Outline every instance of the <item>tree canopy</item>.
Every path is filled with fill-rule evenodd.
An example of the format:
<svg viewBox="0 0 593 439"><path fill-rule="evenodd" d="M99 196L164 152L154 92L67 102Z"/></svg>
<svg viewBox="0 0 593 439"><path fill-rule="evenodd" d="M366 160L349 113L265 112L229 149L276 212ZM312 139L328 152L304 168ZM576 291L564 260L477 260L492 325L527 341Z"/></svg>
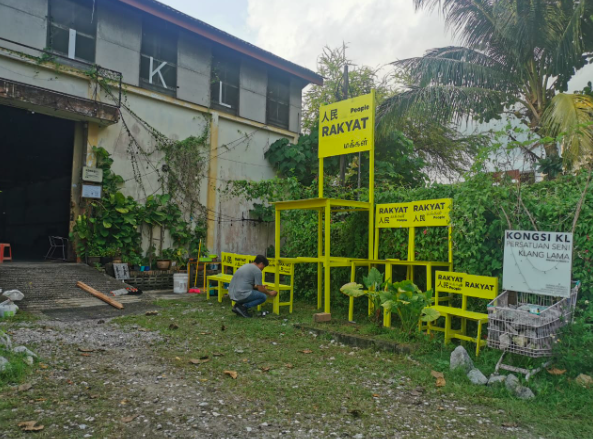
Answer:
<svg viewBox="0 0 593 439"><path fill-rule="evenodd" d="M585 94L566 94L568 82L580 68L587 64L593 50L593 0L428 0L414 0L416 8L437 9L443 15L447 25L462 45L429 50L422 56L393 62L411 79L405 92L391 96L381 105L380 116L383 125L398 127L415 119L427 119L442 124L466 120L487 121L507 113L514 115L536 133L543 137L567 133L562 144L566 161L574 162L593 151L593 138L590 127L583 127L583 122L591 120L593 100ZM546 144L545 149L548 156L557 154L557 144Z"/></svg>

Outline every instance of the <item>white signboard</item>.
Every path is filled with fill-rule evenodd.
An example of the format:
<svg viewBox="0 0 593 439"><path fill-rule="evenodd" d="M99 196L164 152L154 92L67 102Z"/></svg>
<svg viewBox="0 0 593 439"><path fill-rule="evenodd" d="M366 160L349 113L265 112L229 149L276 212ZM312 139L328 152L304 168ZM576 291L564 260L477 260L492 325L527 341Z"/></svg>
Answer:
<svg viewBox="0 0 593 439"><path fill-rule="evenodd" d="M103 181L103 170L98 168L94 168L88 167L84 166L86 167L83 167L82 179L85 181L91 182L100 183Z"/></svg>
<svg viewBox="0 0 593 439"><path fill-rule="evenodd" d="M505 242L503 276L503 289L512 291L523 292L556 297L570 297L573 239L572 233L524 231L507 230L505 234Z"/></svg>
<svg viewBox="0 0 593 439"><path fill-rule="evenodd" d="M102 187L97 185L93 185L83 184L82 189L82 197L85 198L101 199Z"/></svg>
<svg viewBox="0 0 593 439"><path fill-rule="evenodd" d="M128 264L126 263L114 263L113 266L114 270L115 278L119 280L125 280L130 279L129 268Z"/></svg>

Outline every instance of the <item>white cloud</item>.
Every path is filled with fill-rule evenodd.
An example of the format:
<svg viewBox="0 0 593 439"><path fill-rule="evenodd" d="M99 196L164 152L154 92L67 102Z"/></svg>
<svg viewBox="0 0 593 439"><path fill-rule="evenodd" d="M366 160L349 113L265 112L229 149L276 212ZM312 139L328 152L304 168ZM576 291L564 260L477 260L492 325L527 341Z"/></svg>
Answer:
<svg viewBox="0 0 593 439"><path fill-rule="evenodd" d="M445 32L442 18L424 11L415 11L411 0L304 0L290 1L268 0L248 0L248 12L247 25L256 37L255 44L286 59L309 68L315 70L317 56L321 53L323 46L338 47L345 41L349 47L346 55L356 63L374 66L380 66L398 59L422 55L425 50L450 44L453 39Z"/></svg>

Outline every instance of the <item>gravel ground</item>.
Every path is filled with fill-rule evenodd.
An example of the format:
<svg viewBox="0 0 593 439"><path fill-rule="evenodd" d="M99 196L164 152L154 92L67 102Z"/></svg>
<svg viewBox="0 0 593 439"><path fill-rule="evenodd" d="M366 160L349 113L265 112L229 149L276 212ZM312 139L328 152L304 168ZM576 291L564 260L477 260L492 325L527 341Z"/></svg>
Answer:
<svg viewBox="0 0 593 439"><path fill-rule="evenodd" d="M304 438L422 438L511 437L532 438L528 431L494 422L485 409L465 406L443 396L427 396L421 387L410 390L409 379L400 374L387 382L370 377L354 384L364 386L383 395L375 401L377 410L363 417L343 406L342 413L324 413L322 408L303 407L303 413L291 413L278 416L260 410L261 402L244 400L235 395L219 381L201 379L154 352L167 344L167 337L136 326L122 328L106 320L56 321L52 319L20 324L10 329L13 345L26 345L41 357L40 369L26 381L32 386L29 390L5 389L0 398L11 398L14 403L9 419L0 416L0 438L30 437L32 433L21 433L17 422L36 420L45 426L42 431L33 434L38 437L63 438L275 438L279 437Z"/></svg>

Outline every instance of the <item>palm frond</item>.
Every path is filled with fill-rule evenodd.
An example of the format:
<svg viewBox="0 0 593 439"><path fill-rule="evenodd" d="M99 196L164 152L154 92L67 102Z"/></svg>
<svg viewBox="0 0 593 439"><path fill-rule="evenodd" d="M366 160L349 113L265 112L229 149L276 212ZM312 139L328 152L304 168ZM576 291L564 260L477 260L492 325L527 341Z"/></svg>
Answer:
<svg viewBox="0 0 593 439"><path fill-rule="evenodd" d="M485 47L492 41L498 27L493 11L493 5L497 3L497 0L414 0L416 9L438 10L444 16L446 25L452 32L454 36L458 36L462 44L469 47Z"/></svg>
<svg viewBox="0 0 593 439"><path fill-rule="evenodd" d="M461 47L446 47L427 51L423 57L411 58L397 61L392 64L403 69L413 82L421 86L428 85L451 85L461 87L478 87L507 92L516 92L520 86L519 80L514 77L512 68L510 69L502 63L479 51Z"/></svg>
<svg viewBox="0 0 593 439"><path fill-rule="evenodd" d="M566 16L564 21L564 25L558 31L558 37L552 52L549 75L559 75L566 71L567 66L572 74L574 66L582 67L584 63L583 53L593 50L593 21L591 17L593 16L593 0L581 0L583 1L573 3L572 9L568 6L563 7L563 12Z"/></svg>
<svg viewBox="0 0 593 439"><path fill-rule="evenodd" d="M589 95L560 93L554 97L543 115L542 122L542 133L552 137L563 135L562 144L563 156L566 161L573 164L585 157L590 157L593 153L593 98Z"/></svg>
<svg viewBox="0 0 593 439"><path fill-rule="evenodd" d="M378 116L378 123L390 125L403 117L417 117L429 118L438 123L446 124L452 121L458 122L472 118L478 120L488 119L492 116L501 112L511 97L504 92L477 87L468 87L448 85L432 85L424 87L411 87L409 90L389 98L379 107Z"/></svg>

